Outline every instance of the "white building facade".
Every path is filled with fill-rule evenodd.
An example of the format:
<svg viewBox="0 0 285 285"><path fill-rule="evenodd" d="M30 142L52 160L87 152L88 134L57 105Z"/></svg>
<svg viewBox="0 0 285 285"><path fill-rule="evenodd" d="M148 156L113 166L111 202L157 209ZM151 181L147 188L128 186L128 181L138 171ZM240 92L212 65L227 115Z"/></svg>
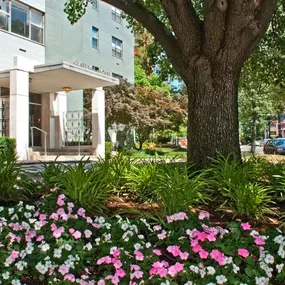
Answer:
<svg viewBox="0 0 285 285"><path fill-rule="evenodd" d="M89 5L86 15L75 25L70 24L64 11L65 0L24 0L20 1L8 0L0 0L0 136L8 136L16 139L17 151L21 160L29 159L29 153L31 145L51 149L61 149L67 146L69 141L79 142L83 143L86 129L83 116L83 89L92 89L92 106L89 118L91 122L90 138L90 147L95 154L104 157L105 145L105 101L103 87L118 84L120 78L126 78L132 83L134 74L133 47L133 35L122 18L120 10L98 0Z"/></svg>

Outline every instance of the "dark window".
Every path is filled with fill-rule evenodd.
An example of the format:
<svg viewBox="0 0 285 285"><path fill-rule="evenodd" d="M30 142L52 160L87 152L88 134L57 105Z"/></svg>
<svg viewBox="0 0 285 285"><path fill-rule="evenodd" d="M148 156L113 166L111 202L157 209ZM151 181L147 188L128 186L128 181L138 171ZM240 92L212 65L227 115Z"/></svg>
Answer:
<svg viewBox="0 0 285 285"><path fill-rule="evenodd" d="M99 3L98 2L100 1L96 0L92 0L92 8L98 10L99 8Z"/></svg>
<svg viewBox="0 0 285 285"><path fill-rule="evenodd" d="M119 58L122 58L123 46L123 42L120 40L114 37L112 37L112 55Z"/></svg>
<svg viewBox="0 0 285 285"><path fill-rule="evenodd" d="M25 37L29 38L29 9L21 5L15 4L17 3L12 3L11 18L11 30L12 32Z"/></svg>
<svg viewBox="0 0 285 285"><path fill-rule="evenodd" d="M3 29L8 31L9 25L8 26L9 20L9 2L7 1L0 0L0 29Z"/></svg>
<svg viewBox="0 0 285 285"><path fill-rule="evenodd" d="M37 11L33 10L31 10L31 40L41 43L43 43L43 17L41 13Z"/></svg>
<svg viewBox="0 0 285 285"><path fill-rule="evenodd" d="M112 73L112 77L120 80L123 79L123 76L120 75L115 73Z"/></svg>
<svg viewBox="0 0 285 285"><path fill-rule="evenodd" d="M92 47L94 48L98 48L99 46L99 31L96 27L92 27Z"/></svg>
<svg viewBox="0 0 285 285"><path fill-rule="evenodd" d="M112 7L112 19L117 22L120 23L122 22L121 10L115 7Z"/></svg>

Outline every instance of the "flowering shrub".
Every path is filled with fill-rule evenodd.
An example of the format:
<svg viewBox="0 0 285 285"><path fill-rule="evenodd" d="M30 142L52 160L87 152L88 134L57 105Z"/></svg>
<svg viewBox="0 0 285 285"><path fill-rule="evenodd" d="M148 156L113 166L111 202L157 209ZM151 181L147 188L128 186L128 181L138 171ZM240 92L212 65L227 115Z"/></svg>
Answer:
<svg viewBox="0 0 285 285"><path fill-rule="evenodd" d="M249 285L284 284L285 276L284 266L285 256L285 236L277 231L262 235L252 229L249 223L231 224L228 229L217 226L213 227L208 223L209 213L201 212L197 215L189 216L183 212L168 216L166 221L152 226L144 219L131 220L117 216L115 218L89 217L83 208L78 208L62 194L54 198L54 194L44 199L36 206L20 203L14 207L6 208L0 207L0 283L16 285L25 284L59 284L68 284L73 283L82 285L127 284L131 285L146 284L158 284L165 285L170 284L201 285L232 284Z"/></svg>

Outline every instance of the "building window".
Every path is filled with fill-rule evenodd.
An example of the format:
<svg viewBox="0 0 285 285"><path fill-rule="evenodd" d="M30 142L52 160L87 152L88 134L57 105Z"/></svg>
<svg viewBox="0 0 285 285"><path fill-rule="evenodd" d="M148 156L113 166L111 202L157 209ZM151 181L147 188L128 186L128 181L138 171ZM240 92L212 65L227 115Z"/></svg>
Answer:
<svg viewBox="0 0 285 285"><path fill-rule="evenodd" d="M4 29L4 30L8 31L9 25L9 2L7 1L0 0L0 29Z"/></svg>
<svg viewBox="0 0 285 285"><path fill-rule="evenodd" d="M99 10L99 0L92 0L92 8L98 10Z"/></svg>
<svg viewBox="0 0 285 285"><path fill-rule="evenodd" d="M96 27L92 27L92 47L94 48L98 48L99 44L98 42L99 38L99 31Z"/></svg>
<svg viewBox="0 0 285 285"><path fill-rule="evenodd" d="M117 22L120 23L122 22L122 19L121 12L122 14L121 10L115 7L112 7L112 19Z"/></svg>
<svg viewBox="0 0 285 285"><path fill-rule="evenodd" d="M122 80L123 78L123 76L115 73L112 73L112 77L117 79Z"/></svg>
<svg viewBox="0 0 285 285"><path fill-rule="evenodd" d="M123 44L124 43L120 40L114 37L112 37L112 55L119 58L122 58Z"/></svg>
<svg viewBox="0 0 285 285"><path fill-rule="evenodd" d="M43 43L43 17L41 13L37 11L33 10L31 10L31 40L41 43Z"/></svg>
<svg viewBox="0 0 285 285"><path fill-rule="evenodd" d="M43 43L43 37L44 33L43 30L44 26L43 19L43 13L40 12L25 5L23 5L13 1L12 2L7 0L6 1L0 0L0 28L30 39L36 42Z"/></svg>
<svg viewBox="0 0 285 285"><path fill-rule="evenodd" d="M25 37L29 38L29 9L24 6L14 3L12 3L11 16L11 30L12 32Z"/></svg>

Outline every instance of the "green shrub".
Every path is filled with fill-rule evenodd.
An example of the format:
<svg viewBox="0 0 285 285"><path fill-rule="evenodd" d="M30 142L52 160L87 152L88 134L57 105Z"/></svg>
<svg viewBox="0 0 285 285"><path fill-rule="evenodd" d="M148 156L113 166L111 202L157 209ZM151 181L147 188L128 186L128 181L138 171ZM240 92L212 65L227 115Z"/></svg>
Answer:
<svg viewBox="0 0 285 285"><path fill-rule="evenodd" d="M133 164L125 175L126 183L127 188L129 189L129 193L136 198L139 202L151 202L157 199L157 194L155 186L155 180L157 177L159 168L157 163L153 162L138 164Z"/></svg>
<svg viewBox="0 0 285 285"><path fill-rule="evenodd" d="M208 198L206 192L206 188L207 184L204 173L200 173L192 171L192 167L187 167L186 164L176 164L170 165L166 164L158 171L156 180L154 178L154 188L156 189L161 209L165 215L173 214L179 212L184 211L188 211L190 206L207 203L206 202Z"/></svg>
<svg viewBox="0 0 285 285"><path fill-rule="evenodd" d="M12 138L4 137L0 137L0 158L1 160L5 159L9 156L13 156L12 157L16 155L16 140Z"/></svg>
<svg viewBox="0 0 285 285"><path fill-rule="evenodd" d="M57 186L61 188L64 193L71 199L79 205L94 213L101 213L106 209L105 205L108 198L110 197L111 193L109 185L110 185L110 181L108 181L108 175L106 175L108 168L108 164L107 163L97 168L93 167L86 169L85 164L82 160L74 165L61 165L61 171L60 175L56 174L50 176L50 182Z"/></svg>
<svg viewBox="0 0 285 285"><path fill-rule="evenodd" d="M251 163L239 164L230 154L227 158L219 154L218 158L212 159L212 165L206 172L209 176L209 184L214 191L214 194L220 204L220 209L232 209L235 216L245 217L247 218L256 219L264 218L264 214L270 212L270 206L273 202L272 192L272 188L263 184L262 182L255 182L256 178L256 173Z"/></svg>

